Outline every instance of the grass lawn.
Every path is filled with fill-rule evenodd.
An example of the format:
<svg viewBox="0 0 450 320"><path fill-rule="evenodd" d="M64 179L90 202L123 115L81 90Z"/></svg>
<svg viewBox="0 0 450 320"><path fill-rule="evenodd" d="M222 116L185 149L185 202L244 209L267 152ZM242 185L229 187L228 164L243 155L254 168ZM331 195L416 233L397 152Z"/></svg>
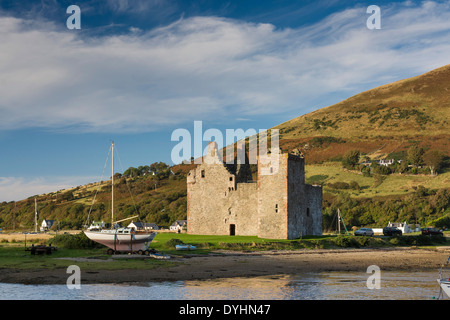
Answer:
<svg viewBox="0 0 450 320"><path fill-rule="evenodd" d="M171 239L180 239L183 243L193 245L197 247L196 253L208 253L212 250L222 249L241 250L297 249L304 248L315 248L317 243L321 241L335 236L324 235L322 236L313 236L303 237L300 241L299 239L293 240L267 239L259 238L256 236L202 235L192 235L183 233L179 234L171 233L159 233L154 239L150 247L159 251L171 254L185 254L190 252L188 251L178 251L172 247L168 247L167 244Z"/></svg>

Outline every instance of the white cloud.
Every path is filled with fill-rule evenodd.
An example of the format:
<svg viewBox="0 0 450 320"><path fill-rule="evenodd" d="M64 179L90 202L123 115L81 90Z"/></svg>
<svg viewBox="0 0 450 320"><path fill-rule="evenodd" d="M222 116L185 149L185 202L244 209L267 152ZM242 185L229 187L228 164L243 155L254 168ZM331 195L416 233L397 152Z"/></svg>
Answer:
<svg viewBox="0 0 450 320"><path fill-rule="evenodd" d="M38 195L46 193L54 192L59 190L71 188L93 182L98 181L98 177L83 177L78 176L74 177L34 177L30 178L24 177L0 177L0 201L17 201L22 200L34 195Z"/></svg>
<svg viewBox="0 0 450 320"><path fill-rule="evenodd" d="M114 131L151 131L167 125L176 125L186 121L229 117L250 118L254 115L271 114L294 111L299 115L324 105L316 105L320 98L338 92L356 93L377 85L400 79L406 75L415 75L449 63L450 41L450 4L427 1L418 6L405 3L382 7L382 30L370 30L366 29L366 8L356 8L336 13L313 25L296 29L278 29L269 24L257 24L215 17L198 17L181 20L171 25L146 32L130 27L130 35L84 38L73 31L57 31L50 23L34 22L8 17L0 17L0 129L11 129L31 126L101 132ZM127 1L117 2L116 11L126 11L129 7Z"/></svg>

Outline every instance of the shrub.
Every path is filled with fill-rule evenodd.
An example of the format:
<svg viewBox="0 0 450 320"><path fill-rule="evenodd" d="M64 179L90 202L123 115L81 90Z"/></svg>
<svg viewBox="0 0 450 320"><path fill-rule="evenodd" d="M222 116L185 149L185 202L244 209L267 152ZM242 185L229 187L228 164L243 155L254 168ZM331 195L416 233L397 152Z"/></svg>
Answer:
<svg viewBox="0 0 450 320"><path fill-rule="evenodd" d="M185 243L182 240L174 238L171 239L165 243L165 246L169 248L172 248L176 246L177 245L182 245Z"/></svg>
<svg viewBox="0 0 450 320"><path fill-rule="evenodd" d="M101 247L101 245L91 240L82 232L76 235L70 234L64 234L55 236L47 242L49 245L53 245L70 249L85 249L92 248Z"/></svg>
<svg viewBox="0 0 450 320"><path fill-rule="evenodd" d="M345 168L353 169L358 163L360 154L360 151L358 150L349 150L344 156L342 163Z"/></svg>
<svg viewBox="0 0 450 320"><path fill-rule="evenodd" d="M371 238L370 238L366 236L362 236L360 237L356 237L355 240L358 244L360 246L367 247L365 246L370 246L371 242Z"/></svg>
<svg viewBox="0 0 450 320"><path fill-rule="evenodd" d="M344 182L343 182L337 181L339 182L329 183L328 182L327 186L334 189L349 189L350 187L348 183Z"/></svg>
<svg viewBox="0 0 450 320"><path fill-rule="evenodd" d="M394 237L390 239L389 242L390 244L395 245L400 245L400 237Z"/></svg>
<svg viewBox="0 0 450 320"><path fill-rule="evenodd" d="M415 246L427 246L435 244L441 244L446 242L446 241L445 237L439 236L433 236L419 235L417 236L406 236L394 237L389 240L389 243L393 245L408 246L414 245Z"/></svg>
<svg viewBox="0 0 450 320"><path fill-rule="evenodd" d="M355 190L360 190L360 188L359 184L355 181L351 181L349 184L349 188Z"/></svg>
<svg viewBox="0 0 450 320"><path fill-rule="evenodd" d="M335 244L339 246L340 247L359 247L359 242L352 236L345 236L339 235L335 240Z"/></svg>

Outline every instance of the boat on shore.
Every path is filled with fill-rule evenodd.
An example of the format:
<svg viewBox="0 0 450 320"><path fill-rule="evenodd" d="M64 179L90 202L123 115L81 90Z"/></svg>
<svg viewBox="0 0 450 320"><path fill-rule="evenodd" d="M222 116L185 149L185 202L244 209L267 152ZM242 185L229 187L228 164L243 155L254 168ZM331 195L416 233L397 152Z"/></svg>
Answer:
<svg viewBox="0 0 450 320"><path fill-rule="evenodd" d="M157 234L153 232L138 232L131 228L119 228L115 229L109 229L97 231L83 231L88 238L109 248L108 253L123 252L137 252L141 254L148 254L148 249L153 239Z"/></svg>
<svg viewBox="0 0 450 320"><path fill-rule="evenodd" d="M176 250L196 250L196 247L192 245L186 244L175 245Z"/></svg>
<svg viewBox="0 0 450 320"><path fill-rule="evenodd" d="M107 252L110 254L122 252L129 252L131 253L136 252L140 254L147 254L149 253L148 249L152 241L156 235L156 233L152 231L137 231L133 228L119 227L117 223L137 217L137 216L132 217L118 221L114 221L114 141L111 145L112 155L112 173L111 182L112 186L111 209L111 229L85 230L84 233L88 238L109 248Z"/></svg>
<svg viewBox="0 0 450 320"><path fill-rule="evenodd" d="M444 280L446 279L439 279L437 280L442 290L447 296L448 297L450 297L450 279Z"/></svg>
<svg viewBox="0 0 450 320"><path fill-rule="evenodd" d="M448 266L450 259L450 255L445 265L442 265L439 272L439 279L437 279L437 281L440 287L440 290L439 297L441 297L443 292L448 296L446 297L450 297L450 278L444 278L442 273L443 273L444 266Z"/></svg>

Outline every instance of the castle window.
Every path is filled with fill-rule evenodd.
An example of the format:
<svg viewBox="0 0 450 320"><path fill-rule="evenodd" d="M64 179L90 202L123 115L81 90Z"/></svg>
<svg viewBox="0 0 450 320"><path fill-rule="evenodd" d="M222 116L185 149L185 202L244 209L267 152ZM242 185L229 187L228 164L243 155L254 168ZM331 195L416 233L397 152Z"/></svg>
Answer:
<svg viewBox="0 0 450 320"><path fill-rule="evenodd" d="M272 175L273 171L273 168L271 166L270 168L270 172Z"/></svg>
<svg viewBox="0 0 450 320"><path fill-rule="evenodd" d="M307 207L306 212L307 217L311 216L310 215L310 209L311 208Z"/></svg>
<svg viewBox="0 0 450 320"><path fill-rule="evenodd" d="M233 181L233 177L231 177L230 176L229 181Z"/></svg>
<svg viewBox="0 0 450 320"><path fill-rule="evenodd" d="M278 213L278 204L275 204L275 213Z"/></svg>
<svg viewBox="0 0 450 320"><path fill-rule="evenodd" d="M202 170L201 173L201 177L204 178L205 176L205 170Z"/></svg>

